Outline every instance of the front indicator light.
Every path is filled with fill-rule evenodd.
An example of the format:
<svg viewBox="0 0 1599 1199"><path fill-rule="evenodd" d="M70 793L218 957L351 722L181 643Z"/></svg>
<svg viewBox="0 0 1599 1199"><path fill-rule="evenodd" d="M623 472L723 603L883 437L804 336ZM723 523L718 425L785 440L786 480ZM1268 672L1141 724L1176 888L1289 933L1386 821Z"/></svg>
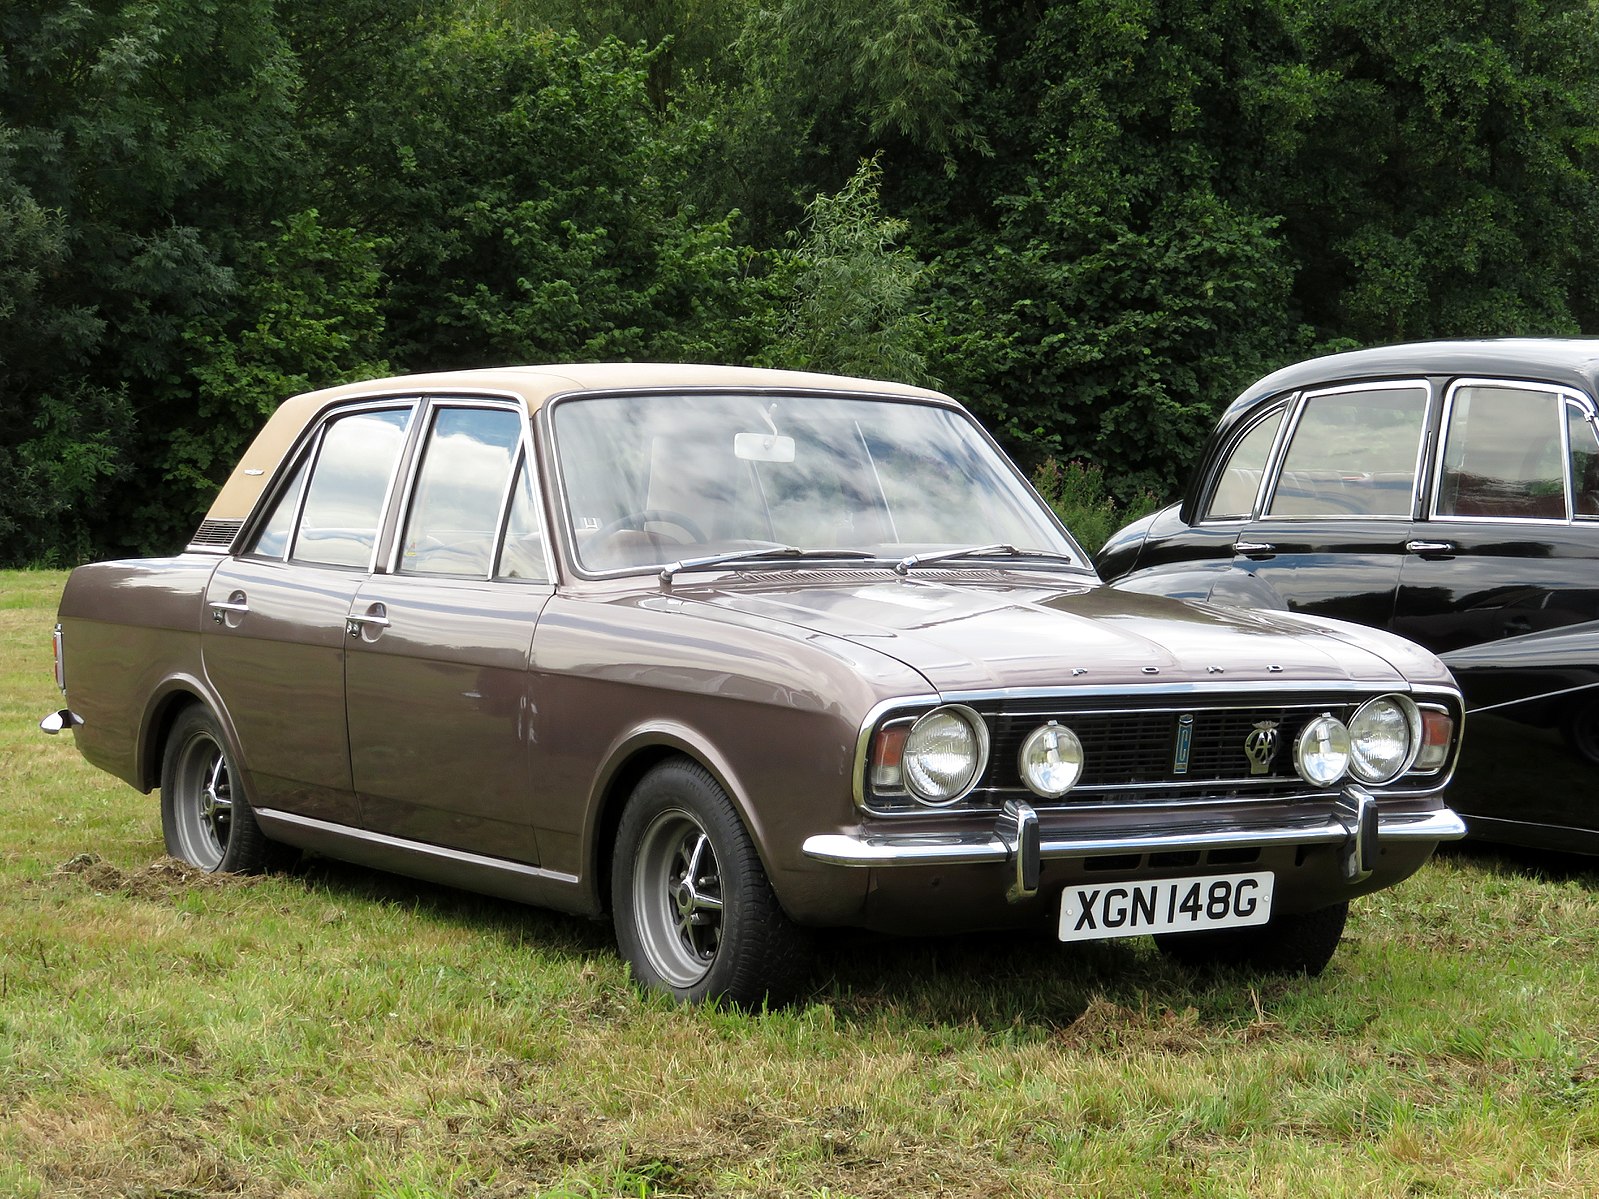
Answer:
<svg viewBox="0 0 1599 1199"><path fill-rule="evenodd" d="M1412 773L1435 773L1443 768L1447 761L1454 730L1454 721L1446 711L1427 707L1420 712L1422 726L1421 749L1412 768Z"/></svg>
<svg viewBox="0 0 1599 1199"><path fill-rule="evenodd" d="M1328 787L1338 782L1348 770L1351 748L1349 732L1343 723L1330 715L1322 715L1308 722L1297 739L1295 752L1297 769L1303 779L1318 787Z"/></svg>
<svg viewBox="0 0 1599 1199"><path fill-rule="evenodd" d="M1034 793L1044 798L1058 798L1072 789L1081 777L1084 764L1084 752L1080 740L1070 728L1051 721L1030 733L1019 750L1019 769L1023 780Z"/></svg>

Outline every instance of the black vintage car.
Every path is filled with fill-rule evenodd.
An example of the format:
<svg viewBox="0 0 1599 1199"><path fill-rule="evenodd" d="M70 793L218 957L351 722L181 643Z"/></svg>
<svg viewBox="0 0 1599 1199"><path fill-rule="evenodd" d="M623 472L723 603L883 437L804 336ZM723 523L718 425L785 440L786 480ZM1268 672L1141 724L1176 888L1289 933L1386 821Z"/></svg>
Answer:
<svg viewBox="0 0 1599 1199"><path fill-rule="evenodd" d="M1222 415L1183 500L1113 535L1096 558L1100 573L1125 589L1354 620L1400 633L1440 654L1455 673L1469 705L1466 747L1450 799L1475 837L1599 854L1599 346L1599 339L1518 339L1418 343L1326 356L1278 370L1246 390Z"/></svg>

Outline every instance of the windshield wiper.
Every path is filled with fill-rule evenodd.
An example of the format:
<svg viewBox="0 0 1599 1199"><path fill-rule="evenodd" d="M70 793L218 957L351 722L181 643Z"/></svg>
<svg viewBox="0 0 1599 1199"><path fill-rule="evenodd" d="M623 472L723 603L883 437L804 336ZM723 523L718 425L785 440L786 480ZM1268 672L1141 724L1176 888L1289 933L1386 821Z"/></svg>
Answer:
<svg viewBox="0 0 1599 1199"><path fill-rule="evenodd" d="M660 582L669 586L677 573L701 569L711 569L721 565L764 559L872 559L875 555L865 551L841 549L807 549L786 545L772 545L763 547L732 551L703 557L678 560L664 565L659 572Z"/></svg>
<svg viewBox="0 0 1599 1199"><path fill-rule="evenodd" d="M960 559L990 557L1008 557L1042 559L1065 562L1080 567L1081 563L1072 555L1039 550L1023 549L1004 543L912 555L899 560L893 568L898 575L905 575L914 567L927 564Z"/></svg>

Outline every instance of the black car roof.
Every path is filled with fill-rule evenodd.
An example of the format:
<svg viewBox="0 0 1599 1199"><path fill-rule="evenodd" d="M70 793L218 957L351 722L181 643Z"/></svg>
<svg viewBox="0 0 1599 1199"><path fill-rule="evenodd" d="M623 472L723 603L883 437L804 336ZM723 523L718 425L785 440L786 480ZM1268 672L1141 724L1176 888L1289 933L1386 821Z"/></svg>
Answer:
<svg viewBox="0 0 1599 1199"><path fill-rule="evenodd" d="M1599 394L1599 337L1593 338L1519 338L1433 341L1401 344L1329 355L1299 362L1267 375L1244 391L1225 413L1222 424L1228 424L1266 398L1305 387L1401 376L1476 376L1544 381L1564 385L1592 395Z"/></svg>

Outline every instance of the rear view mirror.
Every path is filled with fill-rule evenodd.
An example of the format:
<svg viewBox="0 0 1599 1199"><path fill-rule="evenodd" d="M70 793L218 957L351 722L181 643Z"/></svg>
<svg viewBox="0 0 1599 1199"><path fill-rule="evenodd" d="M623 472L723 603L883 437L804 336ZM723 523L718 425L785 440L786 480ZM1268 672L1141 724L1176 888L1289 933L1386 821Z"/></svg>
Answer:
<svg viewBox="0 0 1599 1199"><path fill-rule="evenodd" d="M795 458L795 440L790 437L769 433L739 433L735 435L734 452L737 459L748 461L778 463L792 463Z"/></svg>

